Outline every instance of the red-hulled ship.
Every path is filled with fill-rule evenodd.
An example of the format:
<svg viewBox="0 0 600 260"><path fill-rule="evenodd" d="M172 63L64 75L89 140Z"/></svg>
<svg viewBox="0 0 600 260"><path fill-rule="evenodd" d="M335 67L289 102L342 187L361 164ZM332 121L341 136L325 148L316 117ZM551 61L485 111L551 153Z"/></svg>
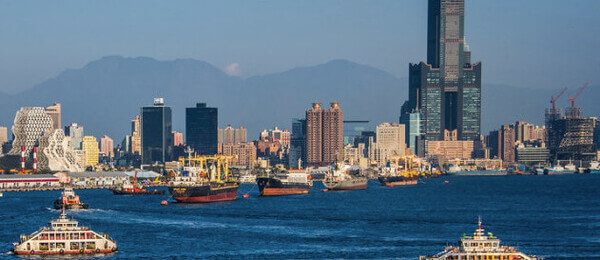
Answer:
<svg viewBox="0 0 600 260"><path fill-rule="evenodd" d="M182 158L179 160L183 165L187 165L179 172L178 176L174 176L168 191L177 202L186 203L203 203L235 200L237 196L237 191L239 187L239 183L229 179L228 162L234 157L219 155L212 156L198 156L186 159Z"/></svg>
<svg viewBox="0 0 600 260"><path fill-rule="evenodd" d="M135 172L135 177L134 175L133 183L127 182L125 183L120 187L109 189L116 195L164 195L166 191L162 190L157 190L155 189L151 191L144 189L143 186L137 184L137 172Z"/></svg>
<svg viewBox="0 0 600 260"><path fill-rule="evenodd" d="M261 177L257 179L257 181L261 195L264 196L292 195L299 194L307 194L312 187L312 182L310 179L310 174L306 170L298 169L290 169L287 173L276 175L272 177Z"/></svg>

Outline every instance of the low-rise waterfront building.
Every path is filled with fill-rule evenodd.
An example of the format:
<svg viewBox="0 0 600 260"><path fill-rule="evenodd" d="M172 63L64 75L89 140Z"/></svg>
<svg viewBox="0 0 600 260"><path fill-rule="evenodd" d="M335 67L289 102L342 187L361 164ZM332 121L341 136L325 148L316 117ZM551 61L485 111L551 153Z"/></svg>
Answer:
<svg viewBox="0 0 600 260"><path fill-rule="evenodd" d="M46 174L21 175L15 174L5 175L0 175L0 189L14 189L29 188L60 187L59 178L53 175Z"/></svg>

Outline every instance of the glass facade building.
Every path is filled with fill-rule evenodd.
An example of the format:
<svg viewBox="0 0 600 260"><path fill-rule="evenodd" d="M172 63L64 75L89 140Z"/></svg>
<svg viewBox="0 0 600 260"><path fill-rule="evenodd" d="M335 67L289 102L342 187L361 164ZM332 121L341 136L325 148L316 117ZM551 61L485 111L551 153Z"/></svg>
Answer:
<svg viewBox="0 0 600 260"><path fill-rule="evenodd" d="M218 153L218 108L207 107L206 103L197 103L196 107L186 108L186 144L198 154L211 155Z"/></svg>
<svg viewBox="0 0 600 260"><path fill-rule="evenodd" d="M429 0L428 15L427 63L423 62L416 64L411 63L409 67L409 100L403 108L402 114L419 111L422 122L422 129L426 140L443 140L445 130L452 131L457 130L458 140L478 140L481 130L481 62L471 64L471 53L464 37L464 0Z"/></svg>
<svg viewBox="0 0 600 260"><path fill-rule="evenodd" d="M170 107L166 107L162 98L155 98L153 107L141 107L141 136L142 158L142 163L145 164L164 163L172 160L173 148L172 121L172 111Z"/></svg>

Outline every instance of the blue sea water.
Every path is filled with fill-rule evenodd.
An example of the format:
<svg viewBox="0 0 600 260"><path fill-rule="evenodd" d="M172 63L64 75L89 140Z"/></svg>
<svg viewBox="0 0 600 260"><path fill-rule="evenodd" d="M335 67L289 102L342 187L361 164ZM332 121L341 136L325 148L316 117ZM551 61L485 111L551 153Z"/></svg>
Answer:
<svg viewBox="0 0 600 260"><path fill-rule="evenodd" d="M117 242L120 251L115 254L87 259L199 259L203 258L262 259L314 258L369 259L417 259L419 255L439 253L448 243L455 243L463 233L471 234L476 227L477 218L481 215L485 230L493 233L509 245L518 246L522 251L551 259L600 259L600 175L583 175L539 176L448 176L426 180L414 186L398 187L383 187L376 181L370 181L368 189L355 191L323 192L321 183L316 183L310 194L297 196L259 197L257 188L250 185L241 185L236 201L207 204L179 204L159 205L167 196L116 196L107 190L77 190L82 200L91 205L89 210L68 211L81 223L99 232L109 233ZM19 240L19 235L32 233L60 213L52 208L52 203L59 195L59 191L5 193L0 203L0 259L13 259L18 258L8 253L14 241ZM249 199L240 196L251 189Z"/></svg>

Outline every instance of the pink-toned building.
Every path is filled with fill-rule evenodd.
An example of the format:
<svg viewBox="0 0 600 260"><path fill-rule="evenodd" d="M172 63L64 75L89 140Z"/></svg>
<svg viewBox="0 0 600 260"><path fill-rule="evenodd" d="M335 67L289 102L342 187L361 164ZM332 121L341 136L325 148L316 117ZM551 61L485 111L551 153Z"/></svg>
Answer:
<svg viewBox="0 0 600 260"><path fill-rule="evenodd" d="M112 158L114 157L114 143L113 139L112 139L106 135L105 135L101 138L100 145L100 153L104 154L104 155L109 157Z"/></svg>
<svg viewBox="0 0 600 260"><path fill-rule="evenodd" d="M183 133L178 132L176 131L172 131L173 134L174 146L178 146L183 144Z"/></svg>

